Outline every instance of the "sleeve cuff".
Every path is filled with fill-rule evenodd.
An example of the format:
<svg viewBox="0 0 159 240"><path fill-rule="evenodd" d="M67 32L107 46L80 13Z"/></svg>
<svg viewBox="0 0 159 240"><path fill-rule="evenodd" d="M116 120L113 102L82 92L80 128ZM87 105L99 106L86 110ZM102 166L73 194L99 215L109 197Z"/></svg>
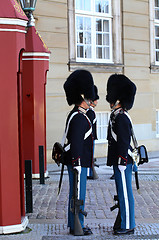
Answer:
<svg viewBox="0 0 159 240"><path fill-rule="evenodd" d="M123 158L125 157L119 156L118 161L118 165L121 165L126 166L127 164L127 157Z"/></svg>
<svg viewBox="0 0 159 240"><path fill-rule="evenodd" d="M72 164L73 168L75 166L81 166L81 164L80 157L79 157L76 159L72 158Z"/></svg>

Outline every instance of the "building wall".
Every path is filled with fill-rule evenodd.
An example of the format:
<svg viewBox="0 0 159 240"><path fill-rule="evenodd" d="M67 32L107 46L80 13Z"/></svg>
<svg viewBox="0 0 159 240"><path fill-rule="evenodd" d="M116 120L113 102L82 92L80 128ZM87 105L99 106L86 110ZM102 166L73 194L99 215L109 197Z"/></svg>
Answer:
<svg viewBox="0 0 159 240"><path fill-rule="evenodd" d="M135 132L139 143L146 144L148 151L157 151L159 148L159 139L156 138L156 109L159 108L159 73L150 73L150 25L149 2L148 0L121 0L121 7L123 15L122 22L122 41L123 65L124 63L123 73L133 81L134 81L137 87L137 93L133 109L129 112L134 123ZM67 4L67 0L38 0L34 14L36 18L36 27L51 52L50 61L50 69L48 73L47 86L47 136L48 162L52 156L50 155L52 146L55 141L61 141L64 129L64 126L67 115L71 108L67 104L63 88L64 82L70 73L68 67L69 58L68 23L67 17L68 13ZM109 106L105 99L106 93L106 85L108 77L113 73L92 72L95 83L98 87L100 99L96 108L97 111L109 111ZM106 144L96 144L95 151L96 157L102 157L106 156Z"/></svg>

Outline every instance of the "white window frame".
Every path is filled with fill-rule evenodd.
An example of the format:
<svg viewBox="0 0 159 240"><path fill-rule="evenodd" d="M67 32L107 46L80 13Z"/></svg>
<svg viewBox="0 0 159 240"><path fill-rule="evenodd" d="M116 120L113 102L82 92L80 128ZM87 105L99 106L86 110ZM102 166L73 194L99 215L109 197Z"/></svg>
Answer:
<svg viewBox="0 0 159 240"><path fill-rule="evenodd" d="M108 111L99 111L101 112L96 111L97 125L97 138L99 139L95 140L95 143L106 143L107 141L107 131L109 122L110 114L110 112ZM106 120L107 124L105 125L100 125L99 120L98 121L99 117L104 117L105 113L106 115L107 120L106 118ZM106 136L105 138L100 138L99 129L100 128L102 132L103 131L105 132L105 136ZM104 129L102 130L102 127Z"/></svg>
<svg viewBox="0 0 159 240"><path fill-rule="evenodd" d="M92 72L104 72L121 73L123 69L122 47L122 29L121 8L121 0L111 0L112 2L112 7L111 11L112 15L112 25L111 30L112 28L112 34L113 38L111 42L112 42L112 60L109 62L98 61L94 62L85 60L86 61L80 61L76 60L76 44L75 23L75 0L68 0L68 14L69 46L69 60L68 64L70 72L80 68L84 68L89 70Z"/></svg>
<svg viewBox="0 0 159 240"><path fill-rule="evenodd" d="M156 6L155 8L155 3L154 4L154 33L155 33L155 27L157 27L155 26L159 27L159 19L156 19L155 16L155 12ZM155 49L154 47L155 54L154 52L155 56L155 64L158 65L159 65L159 61L156 61L156 46L155 42L156 38L156 34L155 34L154 35L154 45ZM156 1L154 0L154 2ZM159 50L158 49L158 51L159 51Z"/></svg>
<svg viewBox="0 0 159 240"><path fill-rule="evenodd" d="M156 61L156 52L158 51L159 52L159 49L157 50L155 45L155 63L156 65L159 65L159 60L158 61ZM159 20L158 21L155 21L155 25L154 28L157 27L159 28ZM159 40L159 37L156 37L156 35L155 35L155 41L157 39ZM155 44L156 45L156 44Z"/></svg>
<svg viewBox="0 0 159 240"><path fill-rule="evenodd" d="M159 61L156 61L156 54L155 37L155 26L159 26L159 20L155 19L155 0L149 0L150 12L150 55L151 63L150 70L151 68L151 73L159 73Z"/></svg>
<svg viewBox="0 0 159 240"><path fill-rule="evenodd" d="M159 109L156 109L156 138L159 138Z"/></svg>
<svg viewBox="0 0 159 240"><path fill-rule="evenodd" d="M82 58L77 56L77 38L76 40L77 35L75 31L76 52L76 61L79 62L86 62L105 63L113 63L112 56L112 15L111 4L112 6L111 0L109 0L109 13L103 13L95 12L95 0L91 0L91 11L75 10L75 30L76 28L76 18L79 17L89 17L87 18L91 19L91 37L92 41L91 48L92 49L91 52L92 57L90 58ZM96 46L97 48L96 39L96 19L98 18L102 20L107 20L109 23L109 59L103 59L105 58L100 59L96 57ZM103 46L102 44L101 46Z"/></svg>

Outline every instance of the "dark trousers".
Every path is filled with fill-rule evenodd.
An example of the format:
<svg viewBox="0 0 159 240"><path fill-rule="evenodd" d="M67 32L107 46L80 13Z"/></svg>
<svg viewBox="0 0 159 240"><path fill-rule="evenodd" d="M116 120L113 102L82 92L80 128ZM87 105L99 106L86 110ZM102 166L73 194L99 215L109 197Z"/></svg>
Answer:
<svg viewBox="0 0 159 240"><path fill-rule="evenodd" d="M89 177L93 177L93 173L92 166L91 168L87 168L87 176ZM95 144L95 140L93 140L93 159L94 157L94 152Z"/></svg>
<svg viewBox="0 0 159 240"><path fill-rule="evenodd" d="M119 201L120 210L121 216L121 228L124 229L131 229L135 228L135 217L134 204L134 200L132 188L132 164L127 164L126 170L122 172L121 173L117 166L113 166L114 171L116 188Z"/></svg>
<svg viewBox="0 0 159 240"><path fill-rule="evenodd" d="M69 180L69 195L68 212L68 227L70 227L73 231L74 227L74 215L71 211L71 199L73 195L73 186L74 180L73 169L71 165L68 165L67 168L68 168ZM81 207L82 210L84 210L85 202L86 190L87 172L87 168L83 167L82 167L80 176L79 193L79 199L82 200L83 200L83 205ZM83 214L79 213L79 218L81 225L82 229L84 226L84 218Z"/></svg>

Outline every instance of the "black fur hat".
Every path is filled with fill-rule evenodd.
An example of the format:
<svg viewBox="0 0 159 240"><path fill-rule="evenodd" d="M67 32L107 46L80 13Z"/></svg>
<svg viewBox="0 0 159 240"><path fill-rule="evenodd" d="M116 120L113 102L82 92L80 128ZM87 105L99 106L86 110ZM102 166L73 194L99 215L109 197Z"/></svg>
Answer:
<svg viewBox="0 0 159 240"><path fill-rule="evenodd" d="M69 105L75 104L79 104L81 103L83 99L81 95L84 95L84 98L92 100L94 99L94 85L93 78L90 72L86 70L77 70L72 73L71 73L64 84L64 88L66 95L67 101Z"/></svg>
<svg viewBox="0 0 159 240"><path fill-rule="evenodd" d="M94 89L95 95L94 100L93 98L94 101L99 99L98 90L96 85L94 85Z"/></svg>
<svg viewBox="0 0 159 240"><path fill-rule="evenodd" d="M111 103L115 104L117 100L119 100L123 108L129 110L131 109L133 105L136 92L136 87L134 83L128 78L125 75L121 74L114 74L110 76L107 83L107 91L106 100L110 103Z"/></svg>

